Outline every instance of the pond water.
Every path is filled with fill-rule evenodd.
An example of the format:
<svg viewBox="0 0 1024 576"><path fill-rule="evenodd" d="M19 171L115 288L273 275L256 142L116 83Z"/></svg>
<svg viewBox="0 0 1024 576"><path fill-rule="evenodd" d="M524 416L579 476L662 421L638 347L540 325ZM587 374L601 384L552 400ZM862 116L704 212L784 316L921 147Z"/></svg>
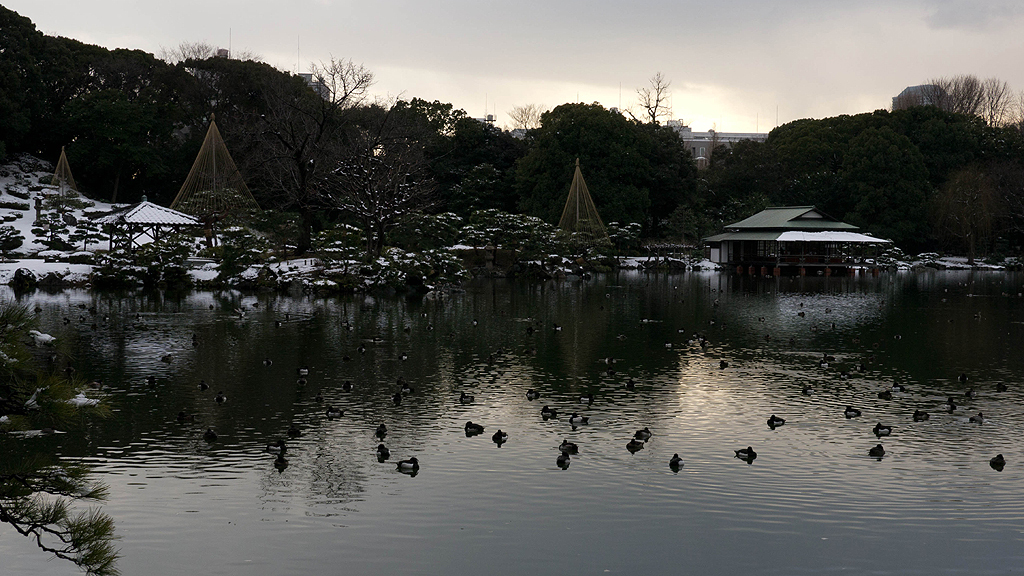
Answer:
<svg viewBox="0 0 1024 576"><path fill-rule="evenodd" d="M125 295L76 291L22 295L21 303L41 306L40 327L56 337L79 373L102 381L113 416L88 425L86 432L17 440L91 466L111 491L103 508L116 521L123 574L406 574L747 573L1002 574L1018 570L1024 560L1024 412L1024 300L1021 276L1001 273L938 272L850 278L760 279L715 273L660 275L626 272L582 281L540 284L488 281L437 299L359 296L329 299L235 292ZM35 549L31 542L0 525L0 573L72 575L78 570ZM286 439L288 467L279 472L265 446ZM580 445L566 470L555 464L563 439ZM375 428L383 422L391 460L377 461ZM636 454L625 448L636 430L646 427L654 434ZM415 455L421 464L417 475L399 473L395 461ZM414 389L396 406L392 398L401 376ZM485 433L468 438L463 427L468 420L485 425ZM758 453L751 463L735 457L734 450L750 446ZM878 423L894 426L890 437L876 438L871 429ZM877 395L895 384L907 387L887 401ZM1008 461L1000 472L988 464L998 452ZM787 420L773 431L765 423L772 413ZM589 417L589 424L572 427L571 412ZM500 446L490 439L499 427L510 437ZM961 406L951 413L941 405L952 394ZM328 403L345 411L339 419L325 416ZM847 404L863 410L859 418L843 417ZM878 442L886 448L881 460L867 454ZM177 422L179 409L195 415L196 422ZM667 464L675 452L685 461L677 471ZM913 422L915 409L929 411L929 421ZM557 418L542 419L545 404L558 411ZM217 431L216 442L203 441L206 428ZM301 366L309 366L305 386L298 383ZM968 421L978 411L986 415L982 425ZM303 435L286 437L293 424ZM460 404L461 391L476 398Z"/></svg>

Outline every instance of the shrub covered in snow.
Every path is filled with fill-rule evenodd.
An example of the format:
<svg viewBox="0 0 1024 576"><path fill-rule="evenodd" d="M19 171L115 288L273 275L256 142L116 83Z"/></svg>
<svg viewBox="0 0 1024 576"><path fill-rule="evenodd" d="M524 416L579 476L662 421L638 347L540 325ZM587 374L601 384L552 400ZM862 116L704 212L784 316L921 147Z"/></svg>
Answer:
<svg viewBox="0 0 1024 576"><path fill-rule="evenodd" d="M397 248L389 248L378 259L362 267L361 272L365 278L364 283L369 287L382 287L401 288L407 286L417 287L421 285L454 283L466 278L466 272L459 259L455 257L447 250L428 250L421 252L406 252Z"/></svg>
<svg viewBox="0 0 1024 576"><path fill-rule="evenodd" d="M187 272L187 259L195 254L195 243L193 237L183 234L172 234L156 242L148 243L132 252L119 249L98 256L92 282L98 287L122 287L168 285L185 285L191 282Z"/></svg>
<svg viewBox="0 0 1024 576"><path fill-rule="evenodd" d="M225 280L230 277L235 276L253 265L263 263L270 248L270 243L264 235L242 226L233 226L222 230L219 235L220 245L216 250L216 254L222 259L219 266L220 279Z"/></svg>
<svg viewBox="0 0 1024 576"><path fill-rule="evenodd" d="M24 236L16 229L12 226L0 226L0 251L5 259L10 251L21 247L24 241Z"/></svg>
<svg viewBox="0 0 1024 576"><path fill-rule="evenodd" d="M468 225L463 228L462 242L475 247L491 246L515 251L523 258L533 258L540 255L558 251L559 244L556 239L556 228L540 219L532 216L513 214L493 209L477 211L471 214Z"/></svg>
<svg viewBox="0 0 1024 576"><path fill-rule="evenodd" d="M463 219L457 215L450 212L438 214L425 214L417 212L408 216L394 229L388 233L388 241L391 246L395 246L408 250L422 250L437 249L450 246L457 242L463 225Z"/></svg>

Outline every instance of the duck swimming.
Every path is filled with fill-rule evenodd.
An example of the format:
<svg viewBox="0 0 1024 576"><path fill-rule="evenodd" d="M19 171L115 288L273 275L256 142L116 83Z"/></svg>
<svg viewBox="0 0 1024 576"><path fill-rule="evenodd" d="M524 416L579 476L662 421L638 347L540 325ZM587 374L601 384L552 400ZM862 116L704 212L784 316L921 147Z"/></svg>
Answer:
<svg viewBox="0 0 1024 576"><path fill-rule="evenodd" d="M353 385L351 381L347 380L342 384L342 390L347 392L353 390Z"/></svg>
<svg viewBox="0 0 1024 576"><path fill-rule="evenodd" d="M382 462L390 457L390 452L388 448L381 442L376 449L376 453L378 460Z"/></svg>
<svg viewBox="0 0 1024 576"><path fill-rule="evenodd" d="M981 411L976 415L972 416L969 418L969 422L974 423L983 424L984 422L984 417Z"/></svg>
<svg viewBox="0 0 1024 576"><path fill-rule="evenodd" d="M845 417L848 418L858 417L861 416L861 411L850 406L847 406L844 412Z"/></svg>
<svg viewBox="0 0 1024 576"><path fill-rule="evenodd" d="M205 441L209 442L213 442L217 440L218 436L212 429L208 428L205 433L203 437Z"/></svg>
<svg viewBox="0 0 1024 576"><path fill-rule="evenodd" d="M301 377L304 377L309 375L309 370L308 366L304 366L297 368L297 375Z"/></svg>
<svg viewBox="0 0 1024 576"><path fill-rule="evenodd" d="M479 434L484 431L484 426L467 421L465 425L465 433L468 435L466 436Z"/></svg>
<svg viewBox="0 0 1024 576"><path fill-rule="evenodd" d="M402 395L400 392L396 392L392 397L393 402L396 406L401 404L402 399Z"/></svg>
<svg viewBox="0 0 1024 576"><path fill-rule="evenodd" d="M948 397L947 401L944 405L948 411L953 412L957 407L957 406L954 399L951 395L950 397Z"/></svg>
<svg viewBox="0 0 1024 576"><path fill-rule="evenodd" d="M574 454L578 453L578 445L563 439L563 441L558 447L561 452L566 453L570 453Z"/></svg>
<svg viewBox="0 0 1024 576"><path fill-rule="evenodd" d="M384 425L383 423L379 425L375 431L375 435L382 438L383 437L387 434L388 430L385 424Z"/></svg>
<svg viewBox="0 0 1024 576"><path fill-rule="evenodd" d="M344 412L342 409L336 408L332 405L328 405L326 411L326 416L329 418L337 418L343 416Z"/></svg>
<svg viewBox="0 0 1024 576"><path fill-rule="evenodd" d="M645 441L650 439L652 435L651 431L646 427L642 429L635 432L634 437L637 440Z"/></svg>
<svg viewBox="0 0 1024 576"><path fill-rule="evenodd" d="M1000 472L1005 466L1006 462L1002 454L997 454L996 456L990 459L989 463L992 468Z"/></svg>
<svg viewBox="0 0 1024 576"><path fill-rule="evenodd" d="M541 414L544 419L553 418L557 417L557 411L548 407L546 404L541 410Z"/></svg>
<svg viewBox="0 0 1024 576"><path fill-rule="evenodd" d="M464 391L460 394L459 402L463 404L467 404L471 403L475 400L475 396L469 395Z"/></svg>
<svg viewBox="0 0 1024 576"><path fill-rule="evenodd" d="M397 462L397 470L405 472L413 472L418 471L420 466L416 457L412 457L408 459Z"/></svg>
<svg viewBox="0 0 1024 576"><path fill-rule="evenodd" d="M287 435L291 438L296 438L302 436L302 432L298 427L292 424L287 431Z"/></svg>
<svg viewBox="0 0 1024 576"><path fill-rule="evenodd" d="M562 451L556 459L556 463L560 468L565 469L569 467L570 461L570 455Z"/></svg>
<svg viewBox="0 0 1024 576"><path fill-rule="evenodd" d="M504 432L499 428L492 436L492 441L500 445L501 443L506 442L508 438L508 434Z"/></svg>
<svg viewBox="0 0 1024 576"><path fill-rule="evenodd" d="M594 395L592 394L587 394L585 395L581 395L580 400L579 398L580 403L592 404L594 400Z"/></svg>
<svg viewBox="0 0 1024 576"><path fill-rule="evenodd" d="M285 452L286 448L286 443L282 440L278 440L274 443L268 444L265 449L266 452L275 453L281 453Z"/></svg>
<svg viewBox="0 0 1024 576"><path fill-rule="evenodd" d="M218 392L218 393L215 398L215 401L219 404L226 402L226 396L222 393L224 392Z"/></svg>
<svg viewBox="0 0 1024 576"><path fill-rule="evenodd" d="M775 429L776 427L784 425L786 421L785 419L778 417L774 414L772 414L767 421L767 425L772 429Z"/></svg>
<svg viewBox="0 0 1024 576"><path fill-rule="evenodd" d="M585 424L589 424L589 417L585 416L580 416L575 412L573 412L569 419L570 424L574 425Z"/></svg>
<svg viewBox="0 0 1024 576"><path fill-rule="evenodd" d="M757 454L752 447L748 446L747 448L739 449L734 451L736 457L749 462L754 460L757 456Z"/></svg>
<svg viewBox="0 0 1024 576"><path fill-rule="evenodd" d="M683 462L677 452L669 461L670 468L675 469L683 466Z"/></svg>
<svg viewBox="0 0 1024 576"><path fill-rule="evenodd" d="M880 443L868 450L869 456L880 458L884 456L885 452L884 448Z"/></svg>
<svg viewBox="0 0 1024 576"><path fill-rule="evenodd" d="M1008 389L1007 384L999 382L1001 383L997 383L996 387L996 391L999 392L1006 392Z"/></svg>
<svg viewBox="0 0 1024 576"><path fill-rule="evenodd" d="M634 453L644 448L644 442L634 439L632 439L627 443L626 448L630 453Z"/></svg>
<svg viewBox="0 0 1024 576"><path fill-rule="evenodd" d="M878 399L888 400L892 400L893 396L892 397L892 392L889 390L883 390L877 394Z"/></svg>
<svg viewBox="0 0 1024 576"><path fill-rule="evenodd" d="M277 455L277 456L274 462L274 466L279 472L283 472L283 471L288 465L288 461L284 457L284 453L282 452Z"/></svg>
<svg viewBox="0 0 1024 576"><path fill-rule="evenodd" d="M209 385L204 381L206 380L201 380L199 384L198 385L199 390L204 391L208 390L209 389Z"/></svg>
<svg viewBox="0 0 1024 576"><path fill-rule="evenodd" d="M919 410L915 410L915 411L912 417L915 422L918 422L928 420L930 417L929 413Z"/></svg>
<svg viewBox="0 0 1024 576"><path fill-rule="evenodd" d="M873 433L878 437L891 435L892 430L892 426L884 426L880 423L877 423L873 429Z"/></svg>
<svg viewBox="0 0 1024 576"><path fill-rule="evenodd" d="M532 401L533 400L537 399L540 397L540 393L536 391L533 389L529 389L526 393L526 395L527 399Z"/></svg>

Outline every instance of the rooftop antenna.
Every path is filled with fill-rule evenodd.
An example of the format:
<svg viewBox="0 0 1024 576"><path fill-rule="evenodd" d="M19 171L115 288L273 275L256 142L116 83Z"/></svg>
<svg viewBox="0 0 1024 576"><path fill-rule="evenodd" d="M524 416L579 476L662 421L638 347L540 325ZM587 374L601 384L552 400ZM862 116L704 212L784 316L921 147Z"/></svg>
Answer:
<svg viewBox="0 0 1024 576"><path fill-rule="evenodd" d="M778 113L778 104L776 107L776 122L775 127L777 128L779 124Z"/></svg>
<svg viewBox="0 0 1024 576"><path fill-rule="evenodd" d="M621 110L621 90L622 84L620 80L619 84L618 103L618 109Z"/></svg>
<svg viewBox="0 0 1024 576"><path fill-rule="evenodd" d="M755 133L759 132L759 111L757 114L756 112L755 129Z"/></svg>
<svg viewBox="0 0 1024 576"><path fill-rule="evenodd" d="M301 61L300 52L300 35L297 35L297 51L296 72L297 75L300 71L300 59Z"/></svg>
<svg viewBox="0 0 1024 576"><path fill-rule="evenodd" d="M230 60L230 56L232 47L232 30L229 26L229 58Z"/></svg>

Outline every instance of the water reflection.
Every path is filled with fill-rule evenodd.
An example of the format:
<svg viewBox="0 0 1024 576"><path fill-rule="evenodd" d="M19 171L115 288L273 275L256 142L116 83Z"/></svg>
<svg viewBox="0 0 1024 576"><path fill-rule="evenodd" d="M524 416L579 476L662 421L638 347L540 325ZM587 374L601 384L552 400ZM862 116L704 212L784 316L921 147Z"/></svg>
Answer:
<svg viewBox="0 0 1024 576"><path fill-rule="evenodd" d="M755 279L726 274L654 275L623 273L584 281L538 284L478 282L462 293L422 299L355 297L330 299L230 292L122 295L69 292L23 296L81 373L100 380L117 416L93 425L87 435L61 439L60 454L97 464L115 492L107 509L123 528L125 573L219 567L227 573L304 574L345 561L346 573L461 573L487 564L496 573L588 571L658 572L674 569L680 553L711 575L758 571L816 572L822 569L928 573L965 570L984 559L996 570L1008 569L1024 528L1019 447L1022 358L1021 278L1012 274L930 273L873 277ZM197 553L184 559L167 545L171 537ZM646 553L638 556L626 534L643 533ZM286 442L285 467L267 445ZM235 551L234 561L222 558L211 543ZM999 474L991 459L1000 452L1008 458ZM886 453L878 460L868 451L882 441ZM483 425L485 432L468 434L467 422ZM202 440L207 427L219 436L212 444ZM862 417L845 418L846 406L861 410ZM587 552L564 559L565 547ZM666 465L676 453L686 465ZM882 439L875 424L892 428ZM770 415L786 424L765 426ZM951 396L957 408L942 409Z"/></svg>

